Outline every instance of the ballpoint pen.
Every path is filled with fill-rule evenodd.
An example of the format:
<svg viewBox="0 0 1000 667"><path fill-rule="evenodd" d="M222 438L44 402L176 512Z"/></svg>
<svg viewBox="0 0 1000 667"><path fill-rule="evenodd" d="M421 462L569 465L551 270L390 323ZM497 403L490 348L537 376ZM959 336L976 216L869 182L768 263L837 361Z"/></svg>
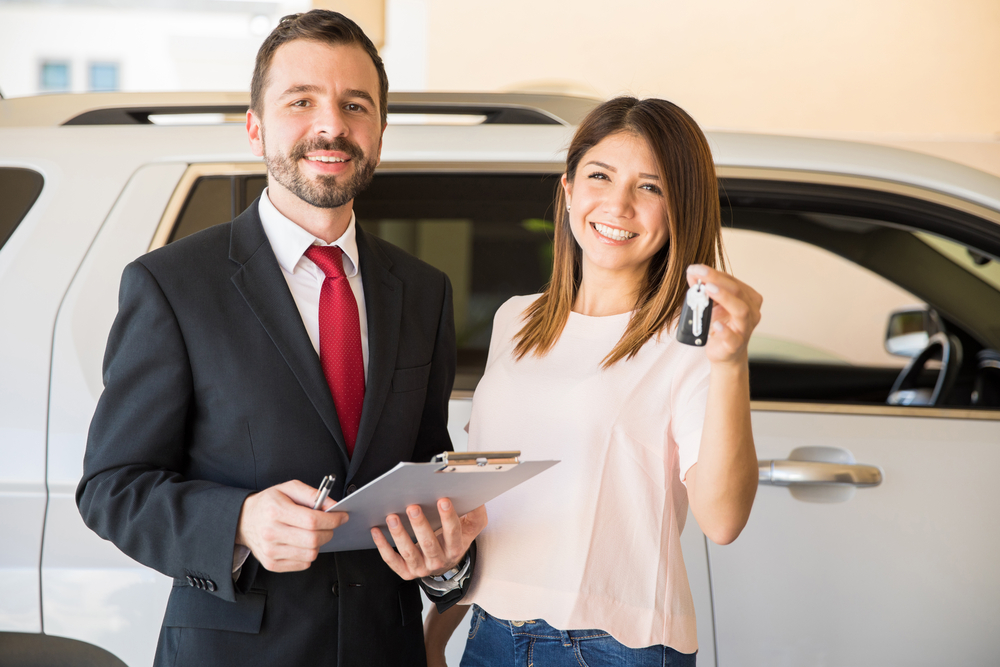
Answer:
<svg viewBox="0 0 1000 667"><path fill-rule="evenodd" d="M319 510L328 496L336 479L336 475L328 475L323 478L319 487L317 495L312 508L314 510Z"/></svg>

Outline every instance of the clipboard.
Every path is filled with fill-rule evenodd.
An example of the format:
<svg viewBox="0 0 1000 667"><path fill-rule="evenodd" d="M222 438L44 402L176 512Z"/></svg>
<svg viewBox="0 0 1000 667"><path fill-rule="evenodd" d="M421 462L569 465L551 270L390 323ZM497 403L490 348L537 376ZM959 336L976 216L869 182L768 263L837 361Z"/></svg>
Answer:
<svg viewBox="0 0 1000 667"><path fill-rule="evenodd" d="M322 553L376 548L370 532L372 527L379 527L391 543L392 538L385 523L386 515L397 514L410 537L414 536L405 515L405 508L413 504L419 505L434 530L441 526L436 505L439 498L450 498L458 515L465 514L556 464L557 460L537 461L520 461L520 451L505 452L446 452L436 456L428 463L401 463L339 502L332 511L349 512L350 520L335 530L333 538L319 549Z"/></svg>

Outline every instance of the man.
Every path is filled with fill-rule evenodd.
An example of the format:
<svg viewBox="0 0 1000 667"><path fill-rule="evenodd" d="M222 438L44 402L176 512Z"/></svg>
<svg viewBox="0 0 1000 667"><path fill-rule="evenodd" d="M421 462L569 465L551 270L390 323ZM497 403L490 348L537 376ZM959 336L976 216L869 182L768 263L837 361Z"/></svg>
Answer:
<svg viewBox="0 0 1000 667"><path fill-rule="evenodd" d="M470 543L486 523L483 507L460 518L445 498L438 504L444 529L437 538L417 506L406 509L419 544L406 537L398 516L387 518L398 554L381 534L373 535L373 550L318 554L348 515L312 509L320 477L336 474L333 499L348 494L405 460L422 461L451 446L445 425L455 361L451 287L442 273L356 227L352 200L369 182L379 161L387 111L387 79L376 49L355 23L334 12L316 10L284 19L262 45L255 66L247 124L251 147L267 164L270 186L240 217L139 258L123 272L118 315L109 338L104 369L105 389L93 418L77 501L87 525L137 560L174 578L156 653L157 665L418 665L424 662L418 579L422 576L446 605L461 596L460 584L471 570Z"/></svg>

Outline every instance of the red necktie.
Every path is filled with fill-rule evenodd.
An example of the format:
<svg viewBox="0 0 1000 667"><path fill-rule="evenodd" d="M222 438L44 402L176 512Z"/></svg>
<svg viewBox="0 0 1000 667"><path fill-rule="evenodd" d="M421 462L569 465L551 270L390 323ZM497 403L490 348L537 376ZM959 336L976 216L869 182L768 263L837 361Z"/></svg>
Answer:
<svg viewBox="0 0 1000 667"><path fill-rule="evenodd" d="M306 257L315 263L326 276L321 289L319 304L319 340L321 365L332 395L349 456L353 454L364 400L365 382L359 320L358 305L343 268L342 251L339 247L312 245L305 253Z"/></svg>

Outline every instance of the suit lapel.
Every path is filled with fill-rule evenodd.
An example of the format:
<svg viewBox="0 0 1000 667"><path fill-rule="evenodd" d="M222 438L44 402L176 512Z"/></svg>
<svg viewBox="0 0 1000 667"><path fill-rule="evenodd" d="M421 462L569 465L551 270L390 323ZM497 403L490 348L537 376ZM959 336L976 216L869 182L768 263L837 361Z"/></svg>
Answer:
<svg viewBox="0 0 1000 667"><path fill-rule="evenodd" d="M232 277L232 281L254 313L295 376L337 443L344 466L348 466L347 451L331 394L316 353L303 326L301 318L283 275L262 227L255 203L232 222L230 258L241 266Z"/></svg>
<svg viewBox="0 0 1000 667"><path fill-rule="evenodd" d="M369 359L365 395L358 435L346 482L356 473L367 451L380 417L390 386L395 367L402 313L402 282L390 272L391 261L357 225L356 234L367 316Z"/></svg>

